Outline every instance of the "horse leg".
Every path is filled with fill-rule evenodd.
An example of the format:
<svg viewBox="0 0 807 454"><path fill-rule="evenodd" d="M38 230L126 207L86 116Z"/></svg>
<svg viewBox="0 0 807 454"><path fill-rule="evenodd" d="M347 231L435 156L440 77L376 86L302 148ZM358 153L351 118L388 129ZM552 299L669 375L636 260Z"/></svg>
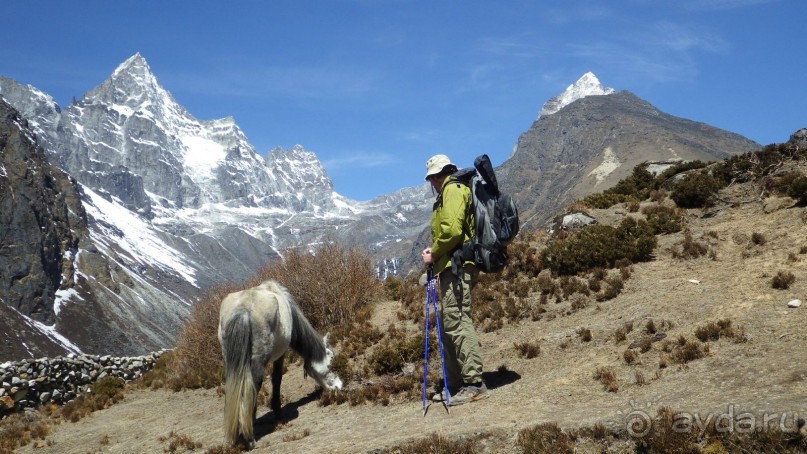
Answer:
<svg viewBox="0 0 807 454"><path fill-rule="evenodd" d="M259 394L261 390L264 377L265 369L265 362L253 357L252 370L252 378L256 392L256 399L255 404L253 407L253 422L256 418L257 408L257 394Z"/></svg>
<svg viewBox="0 0 807 454"><path fill-rule="evenodd" d="M283 373L283 369L285 354L273 363L272 376L271 375L272 387L272 391L271 408L274 413L277 420L280 421L281 402L280 391L280 387Z"/></svg>

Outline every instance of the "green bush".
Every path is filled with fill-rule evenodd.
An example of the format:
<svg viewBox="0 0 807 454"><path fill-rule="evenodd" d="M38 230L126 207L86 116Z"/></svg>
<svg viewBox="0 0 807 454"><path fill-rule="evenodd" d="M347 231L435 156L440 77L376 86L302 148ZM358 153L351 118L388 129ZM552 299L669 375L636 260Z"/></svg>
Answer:
<svg viewBox="0 0 807 454"><path fill-rule="evenodd" d="M424 336L420 333L414 334L409 336L391 326L387 336L376 347L370 356L369 360L370 366L375 374L379 375L396 374L401 372L406 363L416 363L422 360L424 352ZM430 357L435 357L437 342L435 333L430 331Z"/></svg>
<svg viewBox="0 0 807 454"><path fill-rule="evenodd" d="M664 234L675 233L681 231L683 223L683 217L680 211L672 207L657 204L647 206L642 209L642 213L647 217L647 221L656 234Z"/></svg>
<svg viewBox="0 0 807 454"><path fill-rule="evenodd" d="M643 163L634 167L631 175L621 180L613 187L604 192L614 194L619 194L634 197L639 200L644 200L648 198L651 191L656 189L658 184L654 175L647 170L647 163Z"/></svg>
<svg viewBox="0 0 807 454"><path fill-rule="evenodd" d="M797 200L801 205L807 204L807 176L801 175L791 180L789 184L786 189L786 195L792 198Z"/></svg>
<svg viewBox="0 0 807 454"><path fill-rule="evenodd" d="M587 196L580 201L580 203L588 207L598 209L606 209L618 204L623 203L637 202L639 199L632 195L608 193L595 193Z"/></svg>
<svg viewBox="0 0 807 454"><path fill-rule="evenodd" d="M675 201L678 206L684 208L700 208L709 206L713 203L718 191L721 187L720 182L715 178L709 175L702 173L693 173L686 176L675 184L669 197Z"/></svg>
<svg viewBox="0 0 807 454"><path fill-rule="evenodd" d="M617 228L597 224L587 226L568 236L554 240L541 252L541 260L544 267L549 269L560 275L574 275L599 268L613 268L619 260L625 259L631 263L649 260L657 243L652 227L646 221L627 218Z"/></svg>
<svg viewBox="0 0 807 454"><path fill-rule="evenodd" d="M657 177L657 181L662 184L667 180L678 174L692 170L701 169L707 166L707 163L697 160L693 161L683 162L674 165L664 171Z"/></svg>

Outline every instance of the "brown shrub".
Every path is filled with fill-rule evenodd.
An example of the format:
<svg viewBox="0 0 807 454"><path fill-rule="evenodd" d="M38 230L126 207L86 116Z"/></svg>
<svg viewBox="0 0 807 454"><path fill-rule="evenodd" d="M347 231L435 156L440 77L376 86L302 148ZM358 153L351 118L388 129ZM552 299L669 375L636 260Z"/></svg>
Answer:
<svg viewBox="0 0 807 454"><path fill-rule="evenodd" d="M764 234L756 232L754 232L751 236L751 240L752 244L762 246L766 244L767 240Z"/></svg>
<svg viewBox="0 0 807 454"><path fill-rule="evenodd" d="M44 440L46 436L50 434L51 426L47 420L47 416L51 409L49 408L35 412L28 412L12 414L0 420L0 453L12 453L16 448L28 445L35 440Z"/></svg>
<svg viewBox="0 0 807 454"><path fill-rule="evenodd" d="M596 296L597 301L606 301L614 298L620 294L624 287L624 282L621 275L608 277L605 281L606 285L605 286L601 293Z"/></svg>
<svg viewBox="0 0 807 454"><path fill-rule="evenodd" d="M652 338L649 336L643 336L638 342L640 352L642 353L646 353L648 351L652 348Z"/></svg>
<svg viewBox="0 0 807 454"><path fill-rule="evenodd" d="M592 334L590 329L586 328L578 328L577 333L578 337L584 342L590 342L592 339Z"/></svg>
<svg viewBox="0 0 807 454"><path fill-rule="evenodd" d="M709 322L705 325L697 327L695 331L695 335L701 342L716 341L722 337L731 338L736 338L743 335L742 329L738 330L735 330L730 319L722 319L715 322Z"/></svg>
<svg viewBox="0 0 807 454"><path fill-rule="evenodd" d="M683 345L680 345L672 351L670 357L675 363L684 364L694 360L702 358L709 353L709 349L708 345L701 345L695 342L686 341Z"/></svg>
<svg viewBox="0 0 807 454"><path fill-rule="evenodd" d="M320 331L342 324L350 324L355 314L360 308L378 300L383 293L382 284L375 276L369 253L359 249L348 249L334 242L329 242L321 245L311 253L295 249L286 251L283 261L277 261L259 272L257 280L275 279L287 288L313 326Z"/></svg>
<svg viewBox="0 0 807 454"><path fill-rule="evenodd" d="M267 279L275 279L287 288L314 327L323 331L366 321L371 313L370 303L383 294L383 284L375 277L368 254L356 249L348 250L335 243L329 243L321 246L310 254L294 250L287 251L285 261L278 261L259 271L255 278L239 285L227 284L209 290L191 307L191 314L177 337L177 343L173 353L167 356L163 367L157 367L150 377L144 377L143 382L152 387L165 386L175 390L201 388L211 388L219 385L223 379L223 360L217 336L220 303L230 293L257 285ZM367 336L375 340L372 333Z"/></svg>
<svg viewBox="0 0 807 454"><path fill-rule="evenodd" d="M795 281L795 276L792 272L786 271L779 271L776 276L773 277L771 281L771 287L775 289L785 290L789 288Z"/></svg>
<svg viewBox="0 0 807 454"><path fill-rule="evenodd" d="M190 315L177 337L177 344L172 354L167 357L164 381L153 381L152 386L161 384L177 391L184 389L212 388L222 383L223 377L223 360L220 346L217 335L220 305L222 300L230 293L246 288L228 284L213 288L207 292L192 306Z"/></svg>
<svg viewBox="0 0 807 454"><path fill-rule="evenodd" d="M638 356L633 350L629 349L627 349L623 354L623 358L626 363L626 364L631 365L635 363L638 358Z"/></svg>
<svg viewBox="0 0 807 454"><path fill-rule="evenodd" d="M618 328L614 333L614 337L617 343L621 342L626 340L628 333L632 332L633 328L633 322L624 322L622 327Z"/></svg>

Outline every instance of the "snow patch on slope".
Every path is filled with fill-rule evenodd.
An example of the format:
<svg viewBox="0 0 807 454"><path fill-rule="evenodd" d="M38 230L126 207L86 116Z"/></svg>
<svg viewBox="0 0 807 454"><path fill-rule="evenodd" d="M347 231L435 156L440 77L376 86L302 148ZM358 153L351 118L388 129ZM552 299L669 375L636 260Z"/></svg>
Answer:
<svg viewBox="0 0 807 454"><path fill-rule="evenodd" d="M184 264L184 255L159 239L156 229L146 221L121 205L107 200L84 185L83 189L89 198L90 203L85 204L86 213L96 220L97 227L102 231L102 235L91 233L95 242L110 247L118 248L128 254L131 261L165 270L179 275L188 282L198 287L195 277L195 270Z"/></svg>
<svg viewBox="0 0 807 454"><path fill-rule="evenodd" d="M619 167L621 163L616 155L610 147L608 147L604 150L602 163L590 172L589 172L587 176L593 176L597 179L597 184L601 183L605 178Z"/></svg>

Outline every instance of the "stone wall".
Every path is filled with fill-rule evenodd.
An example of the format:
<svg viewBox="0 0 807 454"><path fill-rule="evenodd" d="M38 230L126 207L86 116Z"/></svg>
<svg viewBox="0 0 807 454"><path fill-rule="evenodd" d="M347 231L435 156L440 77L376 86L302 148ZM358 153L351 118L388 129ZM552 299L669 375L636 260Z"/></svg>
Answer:
<svg viewBox="0 0 807 454"><path fill-rule="evenodd" d="M63 404L75 398L82 393L91 391L92 386L96 381L108 376L118 377L128 382L139 377L152 368L165 350L142 356L130 357L121 357L75 354L53 358L31 359L0 364L0 417L17 411L36 408L47 403Z"/></svg>

